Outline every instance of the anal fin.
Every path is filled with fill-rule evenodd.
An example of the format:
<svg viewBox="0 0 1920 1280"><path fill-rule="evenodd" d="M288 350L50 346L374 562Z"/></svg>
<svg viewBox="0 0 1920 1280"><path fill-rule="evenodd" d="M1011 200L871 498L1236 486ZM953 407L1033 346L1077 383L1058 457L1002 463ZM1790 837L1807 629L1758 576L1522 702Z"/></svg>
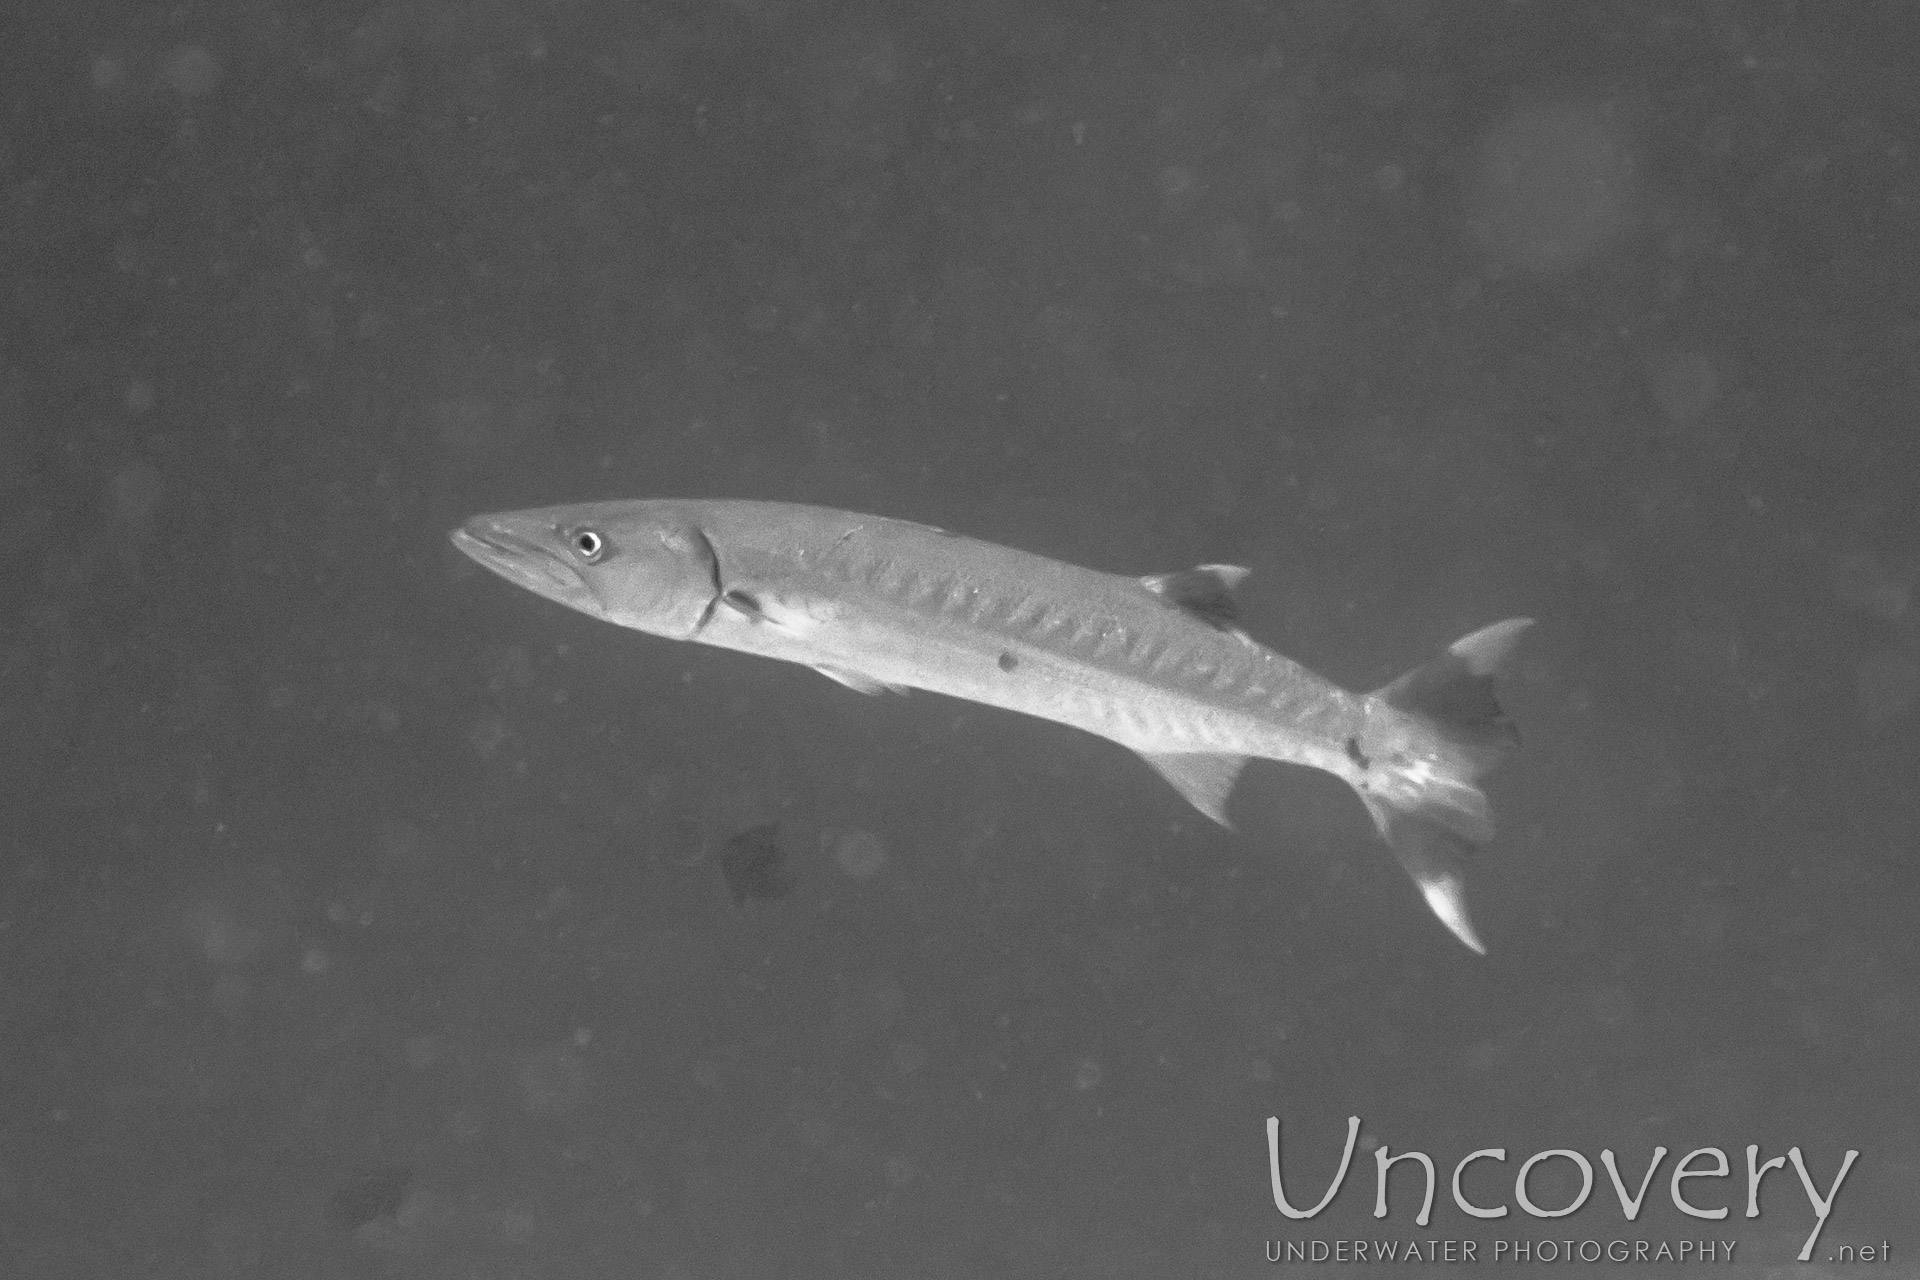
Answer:
<svg viewBox="0 0 1920 1280"><path fill-rule="evenodd" d="M1217 753L1141 753L1142 757L1185 798L1196 808L1220 825L1231 828L1226 812L1227 800L1248 757L1241 755Z"/></svg>

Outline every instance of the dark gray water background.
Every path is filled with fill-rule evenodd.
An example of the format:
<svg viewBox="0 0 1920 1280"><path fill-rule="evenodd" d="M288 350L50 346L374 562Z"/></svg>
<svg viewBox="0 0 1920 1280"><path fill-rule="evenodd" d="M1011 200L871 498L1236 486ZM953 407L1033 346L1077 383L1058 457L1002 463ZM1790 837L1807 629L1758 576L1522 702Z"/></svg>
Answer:
<svg viewBox="0 0 1920 1280"><path fill-rule="evenodd" d="M1267 1276L1266 1242L1351 1237L1738 1239L1746 1274L1840 1275L1840 1245L1920 1250L1915 873L1920 549L1920 49L1907 5L1145 3L18 3L0 21L0 1272L10 1276ZM862 699L804 670L620 633L479 573L444 538L470 512L593 497L777 497L905 516L1116 572L1247 564L1246 623L1259 638L1353 688L1378 685L1469 629L1517 612L1540 618L1503 693L1527 745L1489 784L1503 827L1470 884L1491 956L1470 956L1427 916L1348 792L1328 777L1256 767L1222 832L1111 743L935 697ZM1641 1220L1625 1224L1604 1177L1575 1217L1477 1222L1453 1207L1445 1175L1471 1149L1507 1148L1473 1193L1514 1204L1507 1176L1532 1151L1612 1149L1633 1175L1668 1146ZM1824 1188L1848 1148L1861 1151L1809 1268L1789 1267L1814 1219L1790 1167L1744 1217L1746 1145L1801 1148ZM1348 1187L1320 1220L1293 1224L1273 1208L1263 1128L1284 1119L1288 1177L1317 1199L1351 1114L1365 1122ZM1431 1152L1443 1177L1432 1228L1416 1229L1417 1179L1402 1166L1389 1223L1371 1217L1374 1145ZM730 892L721 850L774 822L787 893ZM1689 1184L1725 1221L1688 1219L1666 1195L1673 1161L1707 1145L1727 1150L1735 1177ZM1534 1184L1544 1204L1578 1189L1561 1159Z"/></svg>

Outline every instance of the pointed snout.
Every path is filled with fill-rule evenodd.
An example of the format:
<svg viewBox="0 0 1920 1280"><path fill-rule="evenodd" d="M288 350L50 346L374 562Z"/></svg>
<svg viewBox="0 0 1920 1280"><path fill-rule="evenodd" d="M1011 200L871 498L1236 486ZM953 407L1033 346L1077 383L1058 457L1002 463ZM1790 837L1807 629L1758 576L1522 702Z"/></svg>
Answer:
<svg viewBox="0 0 1920 1280"><path fill-rule="evenodd" d="M560 529L536 512L506 512L476 515L449 533L452 544L471 559L510 582L570 607L597 612L592 595L569 556Z"/></svg>
<svg viewBox="0 0 1920 1280"><path fill-rule="evenodd" d="M450 539L456 547L484 563L483 554L490 549L495 552L506 552L527 547L538 542L537 528L523 513L507 512L475 515L450 532Z"/></svg>

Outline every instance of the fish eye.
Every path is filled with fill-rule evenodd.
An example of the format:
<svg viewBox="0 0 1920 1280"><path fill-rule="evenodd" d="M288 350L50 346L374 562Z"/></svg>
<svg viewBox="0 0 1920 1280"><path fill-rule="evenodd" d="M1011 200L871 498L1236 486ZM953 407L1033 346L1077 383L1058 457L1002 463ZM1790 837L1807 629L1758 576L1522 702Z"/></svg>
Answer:
<svg viewBox="0 0 1920 1280"><path fill-rule="evenodd" d="M605 549L605 542L601 535L591 528L581 528L572 532L568 539L572 548L583 560L590 564L599 560Z"/></svg>

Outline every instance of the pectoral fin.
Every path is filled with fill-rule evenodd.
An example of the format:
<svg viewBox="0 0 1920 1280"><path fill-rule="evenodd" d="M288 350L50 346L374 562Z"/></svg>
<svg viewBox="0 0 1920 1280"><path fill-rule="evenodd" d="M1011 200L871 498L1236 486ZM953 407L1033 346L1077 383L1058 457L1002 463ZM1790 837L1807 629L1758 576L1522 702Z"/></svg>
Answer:
<svg viewBox="0 0 1920 1280"><path fill-rule="evenodd" d="M906 687L882 682L860 673L841 668L815 664L813 669L835 682L864 694L877 695L887 692L903 694L908 691Z"/></svg>
<svg viewBox="0 0 1920 1280"><path fill-rule="evenodd" d="M1243 755L1192 753L1151 754L1141 753L1142 757L1195 807L1219 824L1231 828L1226 812L1226 801L1248 759Z"/></svg>
<svg viewBox="0 0 1920 1280"><path fill-rule="evenodd" d="M758 591L733 586L722 593L716 602L732 614L754 625L769 627L797 639L807 639L821 627L822 618L818 611L807 607L804 602L797 605L778 600Z"/></svg>

